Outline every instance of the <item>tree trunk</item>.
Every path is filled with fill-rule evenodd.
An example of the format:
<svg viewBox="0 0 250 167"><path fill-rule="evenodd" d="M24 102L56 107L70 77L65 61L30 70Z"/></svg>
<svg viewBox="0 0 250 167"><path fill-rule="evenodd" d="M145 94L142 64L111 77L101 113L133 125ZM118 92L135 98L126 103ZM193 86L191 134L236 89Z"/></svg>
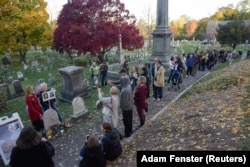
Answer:
<svg viewBox="0 0 250 167"><path fill-rule="evenodd" d="M21 50L19 52L20 59L20 63L24 62L25 64L26 62L26 52Z"/></svg>
<svg viewBox="0 0 250 167"><path fill-rule="evenodd" d="M104 55L101 54L97 56L97 63L99 64L103 63L104 59Z"/></svg>

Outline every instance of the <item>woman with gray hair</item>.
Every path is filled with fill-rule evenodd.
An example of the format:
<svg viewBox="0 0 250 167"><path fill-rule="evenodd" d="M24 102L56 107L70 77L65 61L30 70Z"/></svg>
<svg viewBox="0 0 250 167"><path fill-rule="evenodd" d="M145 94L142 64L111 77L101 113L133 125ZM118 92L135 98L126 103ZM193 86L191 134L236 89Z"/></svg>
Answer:
<svg viewBox="0 0 250 167"><path fill-rule="evenodd" d="M49 93L53 93L53 98L49 98L47 101L44 97L44 96L46 92L50 91L51 90L47 88L47 84L45 83L41 83L39 86L39 97L40 103L42 107L44 112L48 110L48 109L52 109L56 111L58 115L58 117L60 122L63 122L61 115L59 111L56 106L56 103L55 94L52 92Z"/></svg>
<svg viewBox="0 0 250 167"><path fill-rule="evenodd" d="M103 116L103 122L109 122L113 128L116 128L118 124L118 110L120 105L119 94L119 89L117 87L113 86L112 86L110 90L110 97L103 97L103 94L100 88L98 88L98 95L99 99L103 104L104 105L102 110Z"/></svg>

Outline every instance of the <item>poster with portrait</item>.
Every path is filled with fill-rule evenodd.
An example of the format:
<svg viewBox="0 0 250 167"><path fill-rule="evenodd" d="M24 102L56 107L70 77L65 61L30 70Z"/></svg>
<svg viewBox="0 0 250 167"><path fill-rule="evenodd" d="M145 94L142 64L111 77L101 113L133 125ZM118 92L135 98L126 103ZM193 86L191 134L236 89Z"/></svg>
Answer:
<svg viewBox="0 0 250 167"><path fill-rule="evenodd" d="M55 90L49 90L51 91L47 91L43 93L42 92L43 101L46 101L51 100L56 98Z"/></svg>
<svg viewBox="0 0 250 167"><path fill-rule="evenodd" d="M5 165L8 165L10 160L10 156L12 149L16 144L16 141L23 127L23 125L20 118L18 113L13 113L11 118L6 117L8 116L2 117L0 119L0 154Z"/></svg>

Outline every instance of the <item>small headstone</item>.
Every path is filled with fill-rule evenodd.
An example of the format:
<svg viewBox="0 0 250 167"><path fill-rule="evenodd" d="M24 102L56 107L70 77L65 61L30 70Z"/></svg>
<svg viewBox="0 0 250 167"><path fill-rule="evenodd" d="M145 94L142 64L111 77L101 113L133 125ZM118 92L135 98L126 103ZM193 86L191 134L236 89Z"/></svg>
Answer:
<svg viewBox="0 0 250 167"><path fill-rule="evenodd" d="M56 80L52 77L53 78L49 78L48 81L51 86L53 86L57 84Z"/></svg>
<svg viewBox="0 0 250 167"><path fill-rule="evenodd" d="M8 56L7 58L6 56L2 58L2 64L5 66L10 64L10 62L8 58Z"/></svg>
<svg viewBox="0 0 250 167"><path fill-rule="evenodd" d="M15 91L15 96L19 96L24 95L24 91L21 84L21 81L17 80L14 80L12 83L13 86Z"/></svg>
<svg viewBox="0 0 250 167"><path fill-rule="evenodd" d="M43 68L45 72L46 71L48 70L48 66L44 66Z"/></svg>
<svg viewBox="0 0 250 167"><path fill-rule="evenodd" d="M73 113L72 117L75 119L78 119L83 116L87 114L88 114L88 110L85 109L85 107L83 99L80 97L75 97L72 102L73 109Z"/></svg>
<svg viewBox="0 0 250 167"><path fill-rule="evenodd" d="M9 76L8 79L8 83L12 83L14 78L12 77L14 76Z"/></svg>
<svg viewBox="0 0 250 167"><path fill-rule="evenodd" d="M23 65L24 70L27 70L29 66L26 64Z"/></svg>
<svg viewBox="0 0 250 167"><path fill-rule="evenodd" d="M18 80L23 81L24 81L24 76L22 72L20 70L19 72L18 70L17 75Z"/></svg>
<svg viewBox="0 0 250 167"><path fill-rule="evenodd" d="M0 89L4 88L3 89L7 92L4 92L7 94L7 98L10 99L11 99L11 94L9 88L7 84L3 83L4 84L0 84Z"/></svg>
<svg viewBox="0 0 250 167"><path fill-rule="evenodd" d="M39 65L39 64L37 60L31 62L31 66L34 66L32 67L37 66Z"/></svg>
<svg viewBox="0 0 250 167"><path fill-rule="evenodd" d="M48 130L54 125L60 124L59 117L58 119L58 114L55 110L51 109L49 109L45 111L43 115L43 117L44 127L46 131Z"/></svg>
<svg viewBox="0 0 250 167"><path fill-rule="evenodd" d="M39 66L38 68L37 66L36 71L40 73L41 72L41 68Z"/></svg>

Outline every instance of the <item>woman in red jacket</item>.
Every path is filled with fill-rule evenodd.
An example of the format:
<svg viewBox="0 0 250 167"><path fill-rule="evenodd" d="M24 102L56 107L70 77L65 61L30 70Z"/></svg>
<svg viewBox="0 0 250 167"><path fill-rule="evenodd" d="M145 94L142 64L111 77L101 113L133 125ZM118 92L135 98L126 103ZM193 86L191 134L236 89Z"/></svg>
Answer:
<svg viewBox="0 0 250 167"><path fill-rule="evenodd" d="M37 95L34 94L34 91L32 87L30 86L29 86L26 88L25 97L26 95L25 100L27 108L28 115L30 119L30 120L37 131L42 131L44 129L44 125L42 120L42 116L43 114L42 109L38 101L38 99Z"/></svg>
<svg viewBox="0 0 250 167"><path fill-rule="evenodd" d="M148 90L147 86L146 85L146 78L144 76L140 76L138 79L137 84L138 84L136 90L135 89L134 99L134 103L136 107L137 111L140 121L140 125L139 127L143 126L145 122L145 109L147 106L147 102L146 97Z"/></svg>

